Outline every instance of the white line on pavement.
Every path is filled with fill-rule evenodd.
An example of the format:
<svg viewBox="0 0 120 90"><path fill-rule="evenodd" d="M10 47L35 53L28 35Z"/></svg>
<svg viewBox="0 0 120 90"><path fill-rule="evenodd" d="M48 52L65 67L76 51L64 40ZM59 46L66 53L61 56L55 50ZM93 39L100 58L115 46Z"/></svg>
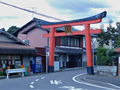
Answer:
<svg viewBox="0 0 120 90"><path fill-rule="evenodd" d="M31 82L31 84L34 84L34 82Z"/></svg>
<svg viewBox="0 0 120 90"><path fill-rule="evenodd" d="M120 87L110 83L106 83L112 86L120 89Z"/></svg>
<svg viewBox="0 0 120 90"><path fill-rule="evenodd" d="M77 81L75 78L79 76L81 76L87 73L83 73L78 75L77 75L72 78L73 80L74 81L78 83L87 85L96 87L105 89L112 90L117 90L115 89L109 88L101 86L96 85L83 82Z"/></svg>
<svg viewBox="0 0 120 90"><path fill-rule="evenodd" d="M39 81L39 79L34 80L37 81Z"/></svg>
<svg viewBox="0 0 120 90"><path fill-rule="evenodd" d="M32 88L34 88L34 86L32 85L29 86Z"/></svg>
<svg viewBox="0 0 120 90"><path fill-rule="evenodd" d="M41 77L41 79L44 79L46 77Z"/></svg>

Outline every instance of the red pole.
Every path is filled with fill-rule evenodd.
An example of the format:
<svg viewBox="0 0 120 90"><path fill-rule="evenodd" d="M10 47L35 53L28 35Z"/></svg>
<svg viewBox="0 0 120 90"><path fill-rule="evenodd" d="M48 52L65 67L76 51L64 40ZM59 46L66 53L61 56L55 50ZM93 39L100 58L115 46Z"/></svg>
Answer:
<svg viewBox="0 0 120 90"><path fill-rule="evenodd" d="M55 32L55 28L53 27L49 28L51 29L50 32L51 32L50 35L50 49L49 62L49 67L48 68L49 72L54 72L54 54L55 42L55 38L54 34Z"/></svg>
<svg viewBox="0 0 120 90"><path fill-rule="evenodd" d="M90 24L85 24L85 32L86 46L86 50L87 64L87 73L91 75L95 74L94 73L93 66L92 53L91 45L91 41L90 28Z"/></svg>

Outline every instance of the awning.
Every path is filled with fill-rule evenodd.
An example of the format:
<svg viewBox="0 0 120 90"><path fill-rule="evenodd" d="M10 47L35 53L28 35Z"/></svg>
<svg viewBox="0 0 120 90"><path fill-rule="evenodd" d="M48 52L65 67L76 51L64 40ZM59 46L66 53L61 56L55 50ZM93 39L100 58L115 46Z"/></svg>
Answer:
<svg viewBox="0 0 120 90"><path fill-rule="evenodd" d="M0 54L36 54L36 49L33 47L26 45L19 44L15 43L4 42L0 42Z"/></svg>
<svg viewBox="0 0 120 90"><path fill-rule="evenodd" d="M79 54L86 53L86 50L80 49L71 49L61 48L57 48L56 47L55 52L60 53L64 53L75 54Z"/></svg>

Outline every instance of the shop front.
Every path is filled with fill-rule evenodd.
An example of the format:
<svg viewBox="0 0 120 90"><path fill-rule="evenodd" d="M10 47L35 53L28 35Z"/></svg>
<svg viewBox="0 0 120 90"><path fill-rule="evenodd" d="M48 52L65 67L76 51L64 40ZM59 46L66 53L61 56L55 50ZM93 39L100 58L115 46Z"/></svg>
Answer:
<svg viewBox="0 0 120 90"><path fill-rule="evenodd" d="M36 49L33 47L26 44L14 36L7 32L3 29L0 29L0 76L4 75L5 73L6 75L6 69L8 69L8 67L11 69L21 68L21 65L24 65L25 68L25 64L27 66L30 66L30 58L31 56L36 54Z"/></svg>
<svg viewBox="0 0 120 90"><path fill-rule="evenodd" d="M12 69L22 67L20 66L24 63L22 63L22 58L21 57L23 56L17 55L0 55L0 68L7 69L8 67L8 66Z"/></svg>

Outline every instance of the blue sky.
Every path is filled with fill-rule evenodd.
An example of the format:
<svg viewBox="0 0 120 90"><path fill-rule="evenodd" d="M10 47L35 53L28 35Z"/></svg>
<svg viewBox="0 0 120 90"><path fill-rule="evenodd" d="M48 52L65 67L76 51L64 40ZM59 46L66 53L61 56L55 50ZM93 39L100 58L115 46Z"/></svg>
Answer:
<svg viewBox="0 0 120 90"><path fill-rule="evenodd" d="M113 21L113 26L115 26L115 23L119 21L120 21L120 8L119 6L120 0L0 0L1 1L7 3L24 8L25 9L36 11L36 12L50 16L64 20L71 20L83 18L89 17L100 13L104 11L107 11L107 15L106 18L103 19L101 23L97 24L91 25L91 27L98 28L100 28L100 25L103 24L104 24L105 30L108 25L108 22L111 18ZM26 12L12 7L4 5L0 3L0 28L4 28L7 30L10 26L14 25L20 27L22 26L29 21L34 17L45 20L52 22L55 21L57 20L55 20L41 16L36 15L31 13ZM81 30L84 28L80 26L81 27L75 27Z"/></svg>

